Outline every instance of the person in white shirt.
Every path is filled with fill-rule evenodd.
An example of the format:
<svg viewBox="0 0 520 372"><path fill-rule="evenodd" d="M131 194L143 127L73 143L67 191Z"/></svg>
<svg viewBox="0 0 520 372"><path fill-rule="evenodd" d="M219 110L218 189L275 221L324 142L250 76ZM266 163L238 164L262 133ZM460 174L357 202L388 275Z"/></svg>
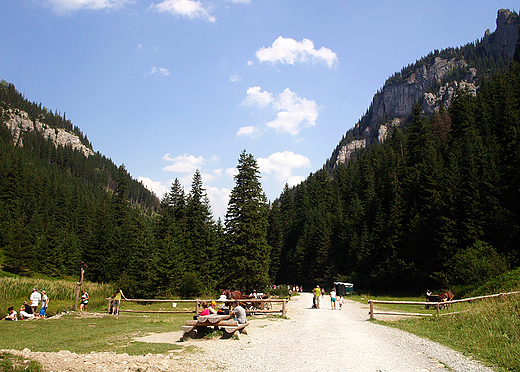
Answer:
<svg viewBox="0 0 520 372"><path fill-rule="evenodd" d="M36 310L41 300L41 295L37 290L36 288L33 288L33 291L29 298L30 300L30 305L33 309L33 313L36 313Z"/></svg>
<svg viewBox="0 0 520 372"><path fill-rule="evenodd" d="M336 292L334 287L330 293L331 305L331 309L334 310L336 309Z"/></svg>
<svg viewBox="0 0 520 372"><path fill-rule="evenodd" d="M9 313L4 319L8 321L17 321L17 313L12 306L8 308Z"/></svg>

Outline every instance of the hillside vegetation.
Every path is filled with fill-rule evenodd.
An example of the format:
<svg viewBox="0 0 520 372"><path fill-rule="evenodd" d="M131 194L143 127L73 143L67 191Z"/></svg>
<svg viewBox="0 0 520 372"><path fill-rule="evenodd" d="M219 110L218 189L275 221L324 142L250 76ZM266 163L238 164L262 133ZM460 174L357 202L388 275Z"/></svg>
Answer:
<svg viewBox="0 0 520 372"><path fill-rule="evenodd" d="M273 204L270 218L271 272L276 281L304 283L305 288L338 280L353 282L357 289L365 291L400 293L421 293L426 289L467 285L475 287L488 278L520 265L520 141L520 64L515 60L506 72L484 82L476 97L459 90L449 110L442 110L429 118L422 115L420 106L416 105L407 131L396 128L384 143L361 152L355 162L339 166L332 173L324 169L313 174L302 184L292 189L286 188L278 201Z"/></svg>
<svg viewBox="0 0 520 372"><path fill-rule="evenodd" d="M468 292L488 279L520 265L520 62L520 51L504 72L487 81L488 74L481 75L481 87L476 97L460 88L456 93L448 110L441 109L430 117L424 115L417 103L405 129L395 128L384 143L361 151L355 161L331 170L325 168L314 173L303 183L292 189L286 187L278 200L268 205L261 187L258 165L252 154L240 153L236 180L225 221L214 221L200 172L195 173L188 193L177 179L160 201L129 175L124 166L117 166L100 154L87 156L68 147L56 146L35 132L23 133L23 146L13 143L13 135L4 124L0 126L0 265L3 270L29 277L40 274L57 278L76 275L79 260L87 263L86 278L93 282L113 283L124 288L129 296L139 298L179 296L186 297L217 293L221 288L237 288L248 293L274 283L296 284L308 289L317 284L329 288L334 280L354 282L356 290L377 293L421 293L427 288L459 288L459 293ZM2 82L0 89L3 124L7 119L7 110L25 110L30 118L75 132L85 146L91 146L86 137L64 117L26 99L10 84ZM484 65L495 66L475 49L475 60Z"/></svg>

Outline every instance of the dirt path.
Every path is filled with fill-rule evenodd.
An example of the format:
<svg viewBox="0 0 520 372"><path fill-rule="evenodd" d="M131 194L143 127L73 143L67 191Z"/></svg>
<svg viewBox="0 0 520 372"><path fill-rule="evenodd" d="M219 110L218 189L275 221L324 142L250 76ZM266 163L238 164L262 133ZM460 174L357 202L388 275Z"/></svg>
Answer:
<svg viewBox="0 0 520 372"><path fill-rule="evenodd" d="M329 299L326 295L320 309L311 309L312 299L311 294L305 293L290 300L288 307L288 319L253 319L248 327L248 335L240 335L239 340L229 339L194 340L180 342L183 332L168 332L141 337L135 341L169 343L197 349L195 353L173 352L163 355L129 356L125 354L105 353L76 354L65 351L57 353L40 353L27 350L12 352L42 362L46 371L85 371L89 372L112 371L227 371L231 372L238 371L278 372L287 370L320 372L337 371L403 372L410 371L432 371L489 372L493 371L446 347L398 330L368 322L368 306L347 300L342 310L331 311Z"/></svg>
<svg viewBox="0 0 520 372"><path fill-rule="evenodd" d="M305 293L296 297L290 302L288 314L289 320L262 321L255 325L257 321L253 321L248 335L241 335L239 341L210 340L197 344L204 350L206 355L216 361L216 366L225 367L225 371L279 371L291 369L297 371L433 371L448 370L445 365L455 371L491 371L491 370L450 349L399 330L378 325L367 321L368 315L368 305L364 306L352 301L346 301L342 310L331 311L329 298L325 295L320 309L311 309L312 299L311 294Z"/></svg>

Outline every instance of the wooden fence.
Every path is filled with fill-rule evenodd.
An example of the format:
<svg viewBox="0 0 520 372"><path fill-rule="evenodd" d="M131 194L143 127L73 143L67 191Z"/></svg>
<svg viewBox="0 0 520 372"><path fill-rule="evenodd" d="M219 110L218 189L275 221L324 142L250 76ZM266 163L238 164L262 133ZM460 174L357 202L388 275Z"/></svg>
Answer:
<svg viewBox="0 0 520 372"><path fill-rule="evenodd" d="M441 314L440 310L449 304L468 302L490 298L494 298L499 297L517 294L520 294L520 290L515 292L511 292L482 296L456 300L437 302L424 302L394 301L390 301L368 300L369 305L370 309L369 316L370 314L370 319L374 319L375 314L393 315L400 316L420 316L449 315L461 313L463 311L456 312L452 312ZM433 306L436 310L436 314L413 313L397 312L374 311L374 304L391 304L412 305L416 305Z"/></svg>
<svg viewBox="0 0 520 372"><path fill-rule="evenodd" d="M223 301L219 299L217 300L203 300L199 299L189 300L167 300L145 299L121 299L120 302L162 303L172 303L172 307L176 307L176 304L181 303L192 303L195 305L193 311L185 308L177 310L137 310L119 309L119 312L138 313L194 313L198 314L201 310L201 306L202 302L210 303L214 301L218 303L234 302L234 300L229 300ZM281 309L275 309L273 308L269 310L257 309L246 310L246 313L250 315L257 314L273 314L280 313L281 316L285 316L287 312L287 299L240 299L241 303L251 304L264 303L281 303ZM113 298L107 298L108 304L107 312L111 313Z"/></svg>

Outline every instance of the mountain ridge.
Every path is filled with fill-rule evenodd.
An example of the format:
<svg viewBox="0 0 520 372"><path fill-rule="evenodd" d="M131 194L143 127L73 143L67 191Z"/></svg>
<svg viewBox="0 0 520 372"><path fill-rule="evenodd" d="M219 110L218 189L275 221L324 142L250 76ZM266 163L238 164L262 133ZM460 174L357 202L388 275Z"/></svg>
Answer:
<svg viewBox="0 0 520 372"><path fill-rule="evenodd" d="M466 89L471 94L475 95L483 78L505 67L512 59L518 39L518 27L520 19L517 13L506 9L501 9L497 11L496 30L492 33L487 29L482 39L475 43L470 43L460 48L450 48L440 51L436 50L429 55L404 68L387 80L382 88L376 93L368 110L352 129L348 130L325 164L325 168L332 169L340 164L347 164L359 150L367 148L373 144L382 143L394 127L406 127L414 104L419 101L425 114L430 115L439 110L441 106L448 108L457 89ZM493 57L495 64L485 61L486 54Z"/></svg>

